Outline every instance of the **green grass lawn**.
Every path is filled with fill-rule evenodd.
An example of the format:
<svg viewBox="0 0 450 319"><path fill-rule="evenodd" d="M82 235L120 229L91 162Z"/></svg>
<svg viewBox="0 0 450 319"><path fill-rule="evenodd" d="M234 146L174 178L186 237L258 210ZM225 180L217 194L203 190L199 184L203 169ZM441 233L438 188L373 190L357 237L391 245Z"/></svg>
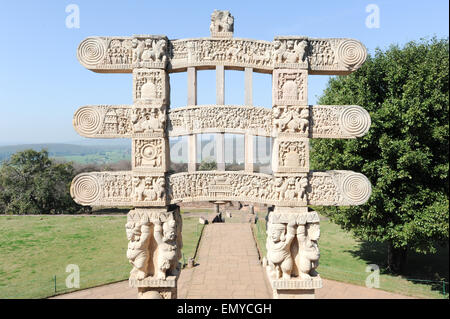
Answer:
<svg viewBox="0 0 450 319"><path fill-rule="evenodd" d="M448 282L449 262L448 248L443 248L433 255L422 255L411 253L408 257L408 263L407 272L404 277L391 275L385 272L383 268L387 250L385 245L378 243L368 243L355 240L350 234L344 231L337 225L327 220L321 220L321 236L319 243L321 255L318 270L322 278L329 279L364 286L369 273L365 271L368 264L377 264L380 268L380 289L400 294L422 298L448 298L448 284L445 286L446 295L442 294L442 283L426 283L419 281L411 281L407 279L434 280L444 279ZM264 214L260 214L258 222L254 227L254 233L263 256L266 254L265 247L266 236Z"/></svg>
<svg viewBox="0 0 450 319"><path fill-rule="evenodd" d="M56 277L56 294L76 289L66 289L65 280L69 273L65 273L67 264L78 264L80 271L80 289L127 279L131 266L126 258L127 242L125 231L126 216L122 215L114 216L73 216L69 215L59 216L27 215L29 216L0 216L0 298L38 298L47 297L55 294L55 275ZM185 259L193 256L203 226L198 224L198 218L183 218L183 241L184 245L182 252Z"/></svg>

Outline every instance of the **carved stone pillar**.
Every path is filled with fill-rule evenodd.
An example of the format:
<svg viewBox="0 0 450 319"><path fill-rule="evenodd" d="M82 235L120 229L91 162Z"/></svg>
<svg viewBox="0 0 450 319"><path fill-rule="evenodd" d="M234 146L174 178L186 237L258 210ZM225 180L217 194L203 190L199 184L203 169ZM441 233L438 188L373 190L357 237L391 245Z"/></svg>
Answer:
<svg viewBox="0 0 450 319"><path fill-rule="evenodd" d="M308 178L303 174L309 172L309 130L310 122L309 108L307 102L307 69L302 69L300 65L285 65L280 63L280 69L276 68L273 72L273 132L275 136L272 157L272 169L276 177L287 178L288 182L280 190L280 196L286 200L296 196L303 200L294 202L286 207L277 206L269 214L267 226L267 255L264 261L268 277L272 287L274 298L314 298L316 288L322 288L322 281L316 270L320 255L318 245L318 240L320 235L319 216L315 211L308 211L307 202ZM280 62L288 56L291 61L300 61L298 56L285 54L280 58ZM296 181L292 176L305 176Z"/></svg>
<svg viewBox="0 0 450 319"><path fill-rule="evenodd" d="M130 211L127 216L126 233L129 241L128 246L127 257L134 268L130 271L129 286L138 288L138 297L145 299L177 299L177 280L181 270L181 265L179 261L181 257L182 239L182 221L178 205L171 205L166 208L137 208Z"/></svg>
<svg viewBox="0 0 450 319"><path fill-rule="evenodd" d="M271 283L273 291L273 297L278 299L291 298L314 298L314 290L322 287L322 282L320 277L316 270L318 266L320 254L318 246L318 241L320 236L319 215L314 211L308 211L308 207L275 207L274 211L269 213L267 228L267 255L264 261L268 277Z"/></svg>

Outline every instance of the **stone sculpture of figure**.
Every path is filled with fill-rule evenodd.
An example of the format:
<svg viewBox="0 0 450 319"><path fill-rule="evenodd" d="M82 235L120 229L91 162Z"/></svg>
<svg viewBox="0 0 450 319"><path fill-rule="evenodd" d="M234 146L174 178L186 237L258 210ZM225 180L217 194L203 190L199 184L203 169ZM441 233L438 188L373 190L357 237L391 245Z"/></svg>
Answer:
<svg viewBox="0 0 450 319"><path fill-rule="evenodd" d="M151 61L152 49L153 41L150 39L146 39L145 42L145 48L142 54L142 60L145 61Z"/></svg>
<svg viewBox="0 0 450 319"><path fill-rule="evenodd" d="M307 54L307 50L308 44L306 40L300 40L295 46L295 50L298 60L300 63L305 61Z"/></svg>
<svg viewBox="0 0 450 319"><path fill-rule="evenodd" d="M280 41L279 40L275 40L273 45L274 47L274 49L273 58L275 62L283 62L283 57L286 51L286 45Z"/></svg>
<svg viewBox="0 0 450 319"><path fill-rule="evenodd" d="M210 29L211 32L233 32L234 30L234 19L230 12L226 11L214 10L214 11L211 16L211 20Z"/></svg>
<svg viewBox="0 0 450 319"><path fill-rule="evenodd" d="M132 61L133 63L140 62L141 60L142 54L144 50L144 46L145 46L143 41L139 41L138 39L134 38L132 41Z"/></svg>
<svg viewBox="0 0 450 319"><path fill-rule="evenodd" d="M128 240L129 240L127 252L127 257L132 265L134 266L130 274L131 276L135 276L136 279L141 280L148 276L148 272L149 254L148 250L149 246L149 242L151 232L150 223L148 220L144 219L144 220L137 222L128 222L126 225L126 231Z"/></svg>
<svg viewBox="0 0 450 319"><path fill-rule="evenodd" d="M290 279L293 266L293 259L291 255L290 248L291 244L296 232L295 227L295 222L290 222L287 226L284 224L269 224L268 231L268 237L266 246L267 250L267 257L269 276L275 279L283 278L284 279Z"/></svg>
<svg viewBox="0 0 450 319"><path fill-rule="evenodd" d="M133 199L136 201L142 201L144 197L145 185L145 183L141 182L140 178L138 177L134 177L132 178L133 192Z"/></svg>
<svg viewBox="0 0 450 319"><path fill-rule="evenodd" d="M159 221L155 221L154 232L154 237L158 245L157 248L158 257L157 258L157 266L155 270L155 274L158 279L166 279L167 275L176 275L177 272L178 260L179 255L177 251L177 239L176 222L174 219L170 219L162 223Z"/></svg>
<svg viewBox="0 0 450 319"><path fill-rule="evenodd" d="M165 195L165 181L163 177L159 177L154 184L154 190L156 193L157 199L159 200L163 200Z"/></svg>
<svg viewBox="0 0 450 319"><path fill-rule="evenodd" d="M300 180L296 181L295 186L296 192L299 200L305 200L306 192L306 188L308 184L308 181L306 177L302 177Z"/></svg>
<svg viewBox="0 0 450 319"><path fill-rule="evenodd" d="M299 249L299 255L298 264L299 274L300 278L305 279L309 279L313 276L317 276L316 268L318 267L319 263L320 254L318 246L318 241L320 237L320 227L318 223L309 223L305 225L299 225L297 229L297 237Z"/></svg>

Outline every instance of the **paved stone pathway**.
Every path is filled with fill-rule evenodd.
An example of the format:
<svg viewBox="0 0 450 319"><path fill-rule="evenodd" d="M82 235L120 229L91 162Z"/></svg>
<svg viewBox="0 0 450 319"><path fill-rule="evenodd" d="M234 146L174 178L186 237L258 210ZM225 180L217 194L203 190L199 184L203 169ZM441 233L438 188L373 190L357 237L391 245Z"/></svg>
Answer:
<svg viewBox="0 0 450 319"><path fill-rule="evenodd" d="M198 253L198 265L194 268L182 270L178 283L178 299L230 299L237 298L260 299L271 299L271 291L259 260L255 243L252 233L250 223L214 223L207 226L204 230ZM323 288L316 290L316 299L405 299L410 297L375 289L323 279ZM120 282L57 296L56 298L79 299L135 299L137 295L136 288L130 288L127 281Z"/></svg>
<svg viewBox="0 0 450 319"><path fill-rule="evenodd" d="M252 235L251 224L247 223L215 223L207 226L202 236L197 259L198 265L193 268L189 278L183 278L187 281L179 291L179 298L208 298L212 299L245 298L253 299L270 298L270 291L259 260L256 245Z"/></svg>

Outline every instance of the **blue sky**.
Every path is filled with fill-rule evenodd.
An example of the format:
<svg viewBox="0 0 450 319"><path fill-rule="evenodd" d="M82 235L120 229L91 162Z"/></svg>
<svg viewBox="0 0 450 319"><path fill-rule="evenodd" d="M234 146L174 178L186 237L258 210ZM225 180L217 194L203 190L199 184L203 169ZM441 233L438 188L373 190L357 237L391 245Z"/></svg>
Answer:
<svg viewBox="0 0 450 319"><path fill-rule="evenodd" d="M409 41L431 36L448 37L449 20L447 0L407 1L344 0L340 1L188 1L92 1L71 0L67 1L2 1L0 5L0 34L3 41L0 52L0 144L60 142L83 141L72 128L72 114L81 106L89 104L132 104L132 74L99 74L89 71L80 65L76 58L76 50L79 43L88 36L130 36L134 34L166 34L170 39L209 36L210 13L215 9L229 9L235 18L235 29L234 36L271 41L275 35L306 35L312 37L347 37L357 39L364 43L370 54L377 47L386 48L392 43L403 44ZM243 104L244 72L228 71L226 75L226 104ZM213 71L201 71L198 76L199 104L215 103L215 76ZM254 75L254 104L268 107L271 103L271 75ZM186 105L186 74L171 74L172 107ZM327 83L328 76L309 76L309 103L314 104ZM78 5L80 12L80 28L67 29L65 21L68 14L64 11L69 3ZM368 14L365 7L370 4L376 4L380 10L380 28L367 28L365 22Z"/></svg>

